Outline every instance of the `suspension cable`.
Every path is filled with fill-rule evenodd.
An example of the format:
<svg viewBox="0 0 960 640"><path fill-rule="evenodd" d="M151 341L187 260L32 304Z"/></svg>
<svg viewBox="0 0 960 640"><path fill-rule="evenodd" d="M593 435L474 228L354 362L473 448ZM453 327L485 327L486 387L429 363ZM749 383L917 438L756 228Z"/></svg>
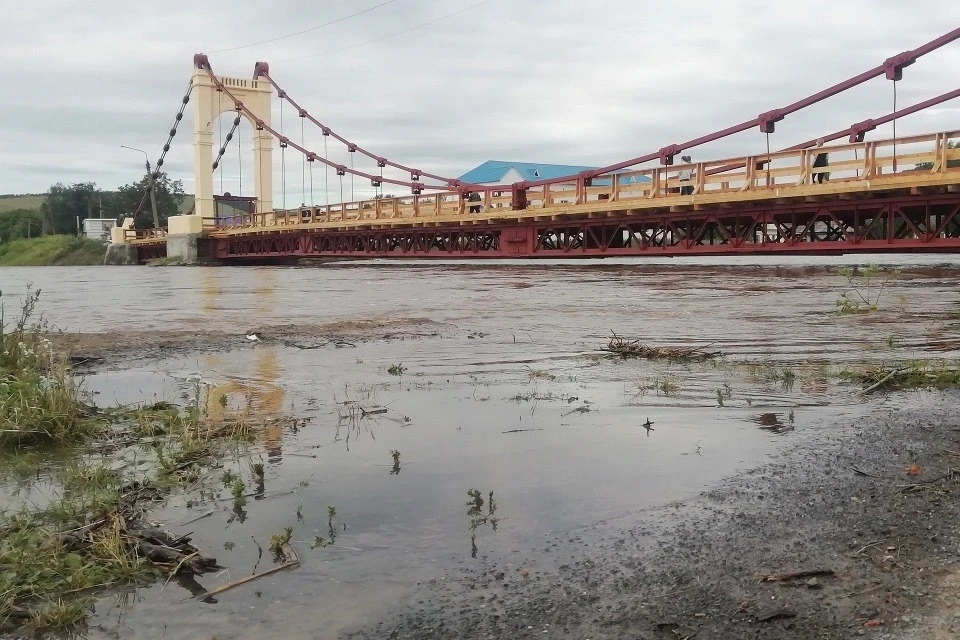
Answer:
<svg viewBox="0 0 960 640"><path fill-rule="evenodd" d="M851 144L862 140L866 133L875 129L896 119L911 115L940 104L960 97L960 88L951 91L883 116L878 118L870 119L854 124L847 128L781 149L777 152L787 152L813 147L819 139L825 142L831 142L848 136ZM735 169L743 168L744 164L732 163L705 171L705 175L713 175Z"/></svg>
<svg viewBox="0 0 960 640"><path fill-rule="evenodd" d="M285 154L286 146L283 135L283 124L284 120L283 115L283 102L281 98L280 107L280 132L281 136L280 141L281 155L282 201L285 212L287 208L286 199L285 167Z"/></svg>
<svg viewBox="0 0 960 640"><path fill-rule="evenodd" d="M329 170L330 166L327 161L328 153L327 135L324 135L324 158L325 182L326 204L329 208L330 201L329 200Z"/></svg>
<svg viewBox="0 0 960 640"><path fill-rule="evenodd" d="M301 154L301 198L305 200L306 184L306 156ZM301 146L305 147L304 118L301 114Z"/></svg>
<svg viewBox="0 0 960 640"><path fill-rule="evenodd" d="M241 116L237 115L234 119L231 129L227 134L221 145L217 156L212 165L213 170L217 170L221 163L221 159L225 154L229 145L232 140L235 133L241 122ZM222 178L223 174L221 171L221 191L223 190L222 183Z"/></svg>
<svg viewBox="0 0 960 640"><path fill-rule="evenodd" d="M217 119L219 139L219 146L222 150L223 144L223 121L219 116L222 112L222 91L217 90L218 102L218 115ZM223 172L219 172L220 184L220 194L222 195L224 190L223 186L224 176ZM215 162L213 166L214 171L217 167L217 163Z"/></svg>
<svg viewBox="0 0 960 640"><path fill-rule="evenodd" d="M373 160L412 174L416 174L418 180L421 176L449 184L458 182L457 179L422 171L381 157L363 148L340 135L319 121L298 103L292 99L286 91L267 73L261 74L277 91L279 95L302 113L307 120L324 131L324 135L331 136L346 147L351 148Z"/></svg>
<svg viewBox="0 0 960 640"><path fill-rule="evenodd" d="M896 118L894 118L892 122L893 144L893 172L897 173L897 147L896 124ZM896 113L897 109L897 80L893 79L893 112Z"/></svg>
<svg viewBox="0 0 960 640"><path fill-rule="evenodd" d="M590 170L582 174L521 183L523 189L561 182L572 178L591 178L653 160L657 159L666 164L682 150L711 142L759 125L762 131L772 131L775 123L789 115L861 84L884 73L890 79L898 78L903 68L912 64L920 57L960 38L960 27L949 32L917 48L887 59L878 66L785 107L764 113L749 121L679 144L670 145L648 155L623 161L612 165ZM418 181L425 173L411 171L411 182L384 178L386 182L410 187L415 193L425 188L440 189L444 187L422 185ZM446 187L469 187L479 191L502 190L504 185L464 185L458 181L440 177L428 176L447 182ZM195 65L204 69L218 86L224 87L213 73L207 57L198 53L195 57ZM373 178L368 174L350 169L351 173L362 177ZM298 145L294 145L301 153L311 153ZM261 74L276 86L267 72ZM227 91L242 109L241 103ZM338 172L344 168L338 164ZM266 127L275 136L275 131Z"/></svg>
<svg viewBox="0 0 960 640"><path fill-rule="evenodd" d="M771 161L770 154L771 156L770 143L770 133L768 132L764 135L766 135L766 146L767 156L765 165L766 167L766 180L768 187L770 184L770 177Z"/></svg>
<svg viewBox="0 0 960 640"><path fill-rule="evenodd" d="M189 102L193 87L192 78L188 83L187 89L181 101L180 108L175 116L173 125L163 146L162 151L154 167L152 179L148 179L144 186L144 192L139 203L136 208L133 215L135 217L140 213L150 191L150 183L159 178L160 168L164 164L165 157L171 146L172 141L177 132L178 126L182 120L185 109Z"/></svg>
<svg viewBox="0 0 960 640"><path fill-rule="evenodd" d="M351 202L355 201L354 188L354 174L351 170ZM350 157L351 169L355 168L354 167L354 152L350 151Z"/></svg>
<svg viewBox="0 0 960 640"><path fill-rule="evenodd" d="M238 152L238 173L239 177L238 192L238 196L242 197L243 192L242 189L242 151L241 140L242 136L237 136Z"/></svg>

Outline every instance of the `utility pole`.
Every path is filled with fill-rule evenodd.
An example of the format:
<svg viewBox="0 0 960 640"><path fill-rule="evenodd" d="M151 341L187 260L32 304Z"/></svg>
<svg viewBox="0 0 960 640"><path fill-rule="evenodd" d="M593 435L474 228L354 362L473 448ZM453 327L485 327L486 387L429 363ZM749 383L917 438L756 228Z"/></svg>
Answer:
<svg viewBox="0 0 960 640"><path fill-rule="evenodd" d="M123 148L140 152L144 154L145 158L145 163L147 174L147 187L149 191L151 206L153 217L154 228L160 228L154 185L154 178L148 154L143 150L123 145L119 145Z"/></svg>
<svg viewBox="0 0 960 640"><path fill-rule="evenodd" d="M159 229L160 228L154 184L154 178L149 159L147 159L146 164L149 194L150 198L153 220L154 228Z"/></svg>

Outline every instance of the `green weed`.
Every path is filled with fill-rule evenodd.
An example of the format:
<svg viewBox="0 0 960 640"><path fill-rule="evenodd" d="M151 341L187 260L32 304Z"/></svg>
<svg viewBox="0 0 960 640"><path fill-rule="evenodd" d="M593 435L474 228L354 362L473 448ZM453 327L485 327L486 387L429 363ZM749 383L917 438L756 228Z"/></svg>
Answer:
<svg viewBox="0 0 960 640"><path fill-rule="evenodd" d="M30 289L22 304L19 315L11 325L7 322L4 305L0 298L0 448L16 448L26 446L64 444L81 441L95 433L101 425L91 418L92 410L82 402L79 386L70 373L65 358L54 350L47 337L48 327L36 310L41 291Z"/></svg>
<svg viewBox="0 0 960 640"><path fill-rule="evenodd" d="M285 556L284 547L289 543L292 538L293 528L288 526L281 531L271 536L269 548L276 558L281 558Z"/></svg>
<svg viewBox="0 0 960 640"><path fill-rule="evenodd" d="M846 279L849 289L841 293L835 303L839 314L869 313L879 310L882 296L887 285L900 276L901 272L900 268L882 268L875 264L864 267L841 268L838 273Z"/></svg>

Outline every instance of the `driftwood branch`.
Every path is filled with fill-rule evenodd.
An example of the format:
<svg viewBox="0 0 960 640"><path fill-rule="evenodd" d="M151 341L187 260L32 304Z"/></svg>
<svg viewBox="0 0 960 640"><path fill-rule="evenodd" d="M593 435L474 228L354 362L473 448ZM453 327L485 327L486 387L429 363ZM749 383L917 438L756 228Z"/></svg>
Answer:
<svg viewBox="0 0 960 640"><path fill-rule="evenodd" d="M897 375L907 370L908 369L902 368L893 370L889 373L879 381L867 388L862 390L860 393L865 395L879 388L885 384Z"/></svg>
<svg viewBox="0 0 960 640"><path fill-rule="evenodd" d="M288 544L283 545L284 557L284 562L260 573L256 573L237 580L226 583L215 588L196 595L197 599L204 600L225 592L234 588L275 573L288 569L296 568L300 566L300 560L294 549Z"/></svg>
<svg viewBox="0 0 960 640"><path fill-rule="evenodd" d="M812 570L807 570L788 573L768 574L754 576L758 582L777 582L806 579L816 577L823 577L836 575L834 571L829 569L816 569Z"/></svg>

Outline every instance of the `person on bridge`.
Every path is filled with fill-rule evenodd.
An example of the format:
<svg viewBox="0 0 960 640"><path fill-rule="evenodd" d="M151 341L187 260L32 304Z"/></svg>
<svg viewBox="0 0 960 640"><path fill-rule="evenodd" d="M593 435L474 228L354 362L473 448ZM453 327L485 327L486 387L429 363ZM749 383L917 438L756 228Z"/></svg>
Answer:
<svg viewBox="0 0 960 640"><path fill-rule="evenodd" d="M813 164L813 168L824 167L828 166L828 154L825 152L819 152L816 156ZM818 172L813 174L813 182L816 183L821 184L829 180L829 172ZM815 142L818 149L822 147L824 143L823 139L819 139Z"/></svg>
<svg viewBox="0 0 960 640"><path fill-rule="evenodd" d="M686 168L681 170L680 170L678 176L681 184L680 195L693 195L694 188L691 183L694 173L691 168ZM682 155L681 159L684 163L691 164L691 156L687 155Z"/></svg>
<svg viewBox="0 0 960 640"><path fill-rule="evenodd" d="M472 203L477 203L481 201L481 197L479 193L475 192L470 192L468 195L467 200ZM469 213L481 213L481 205L472 204L469 208Z"/></svg>

